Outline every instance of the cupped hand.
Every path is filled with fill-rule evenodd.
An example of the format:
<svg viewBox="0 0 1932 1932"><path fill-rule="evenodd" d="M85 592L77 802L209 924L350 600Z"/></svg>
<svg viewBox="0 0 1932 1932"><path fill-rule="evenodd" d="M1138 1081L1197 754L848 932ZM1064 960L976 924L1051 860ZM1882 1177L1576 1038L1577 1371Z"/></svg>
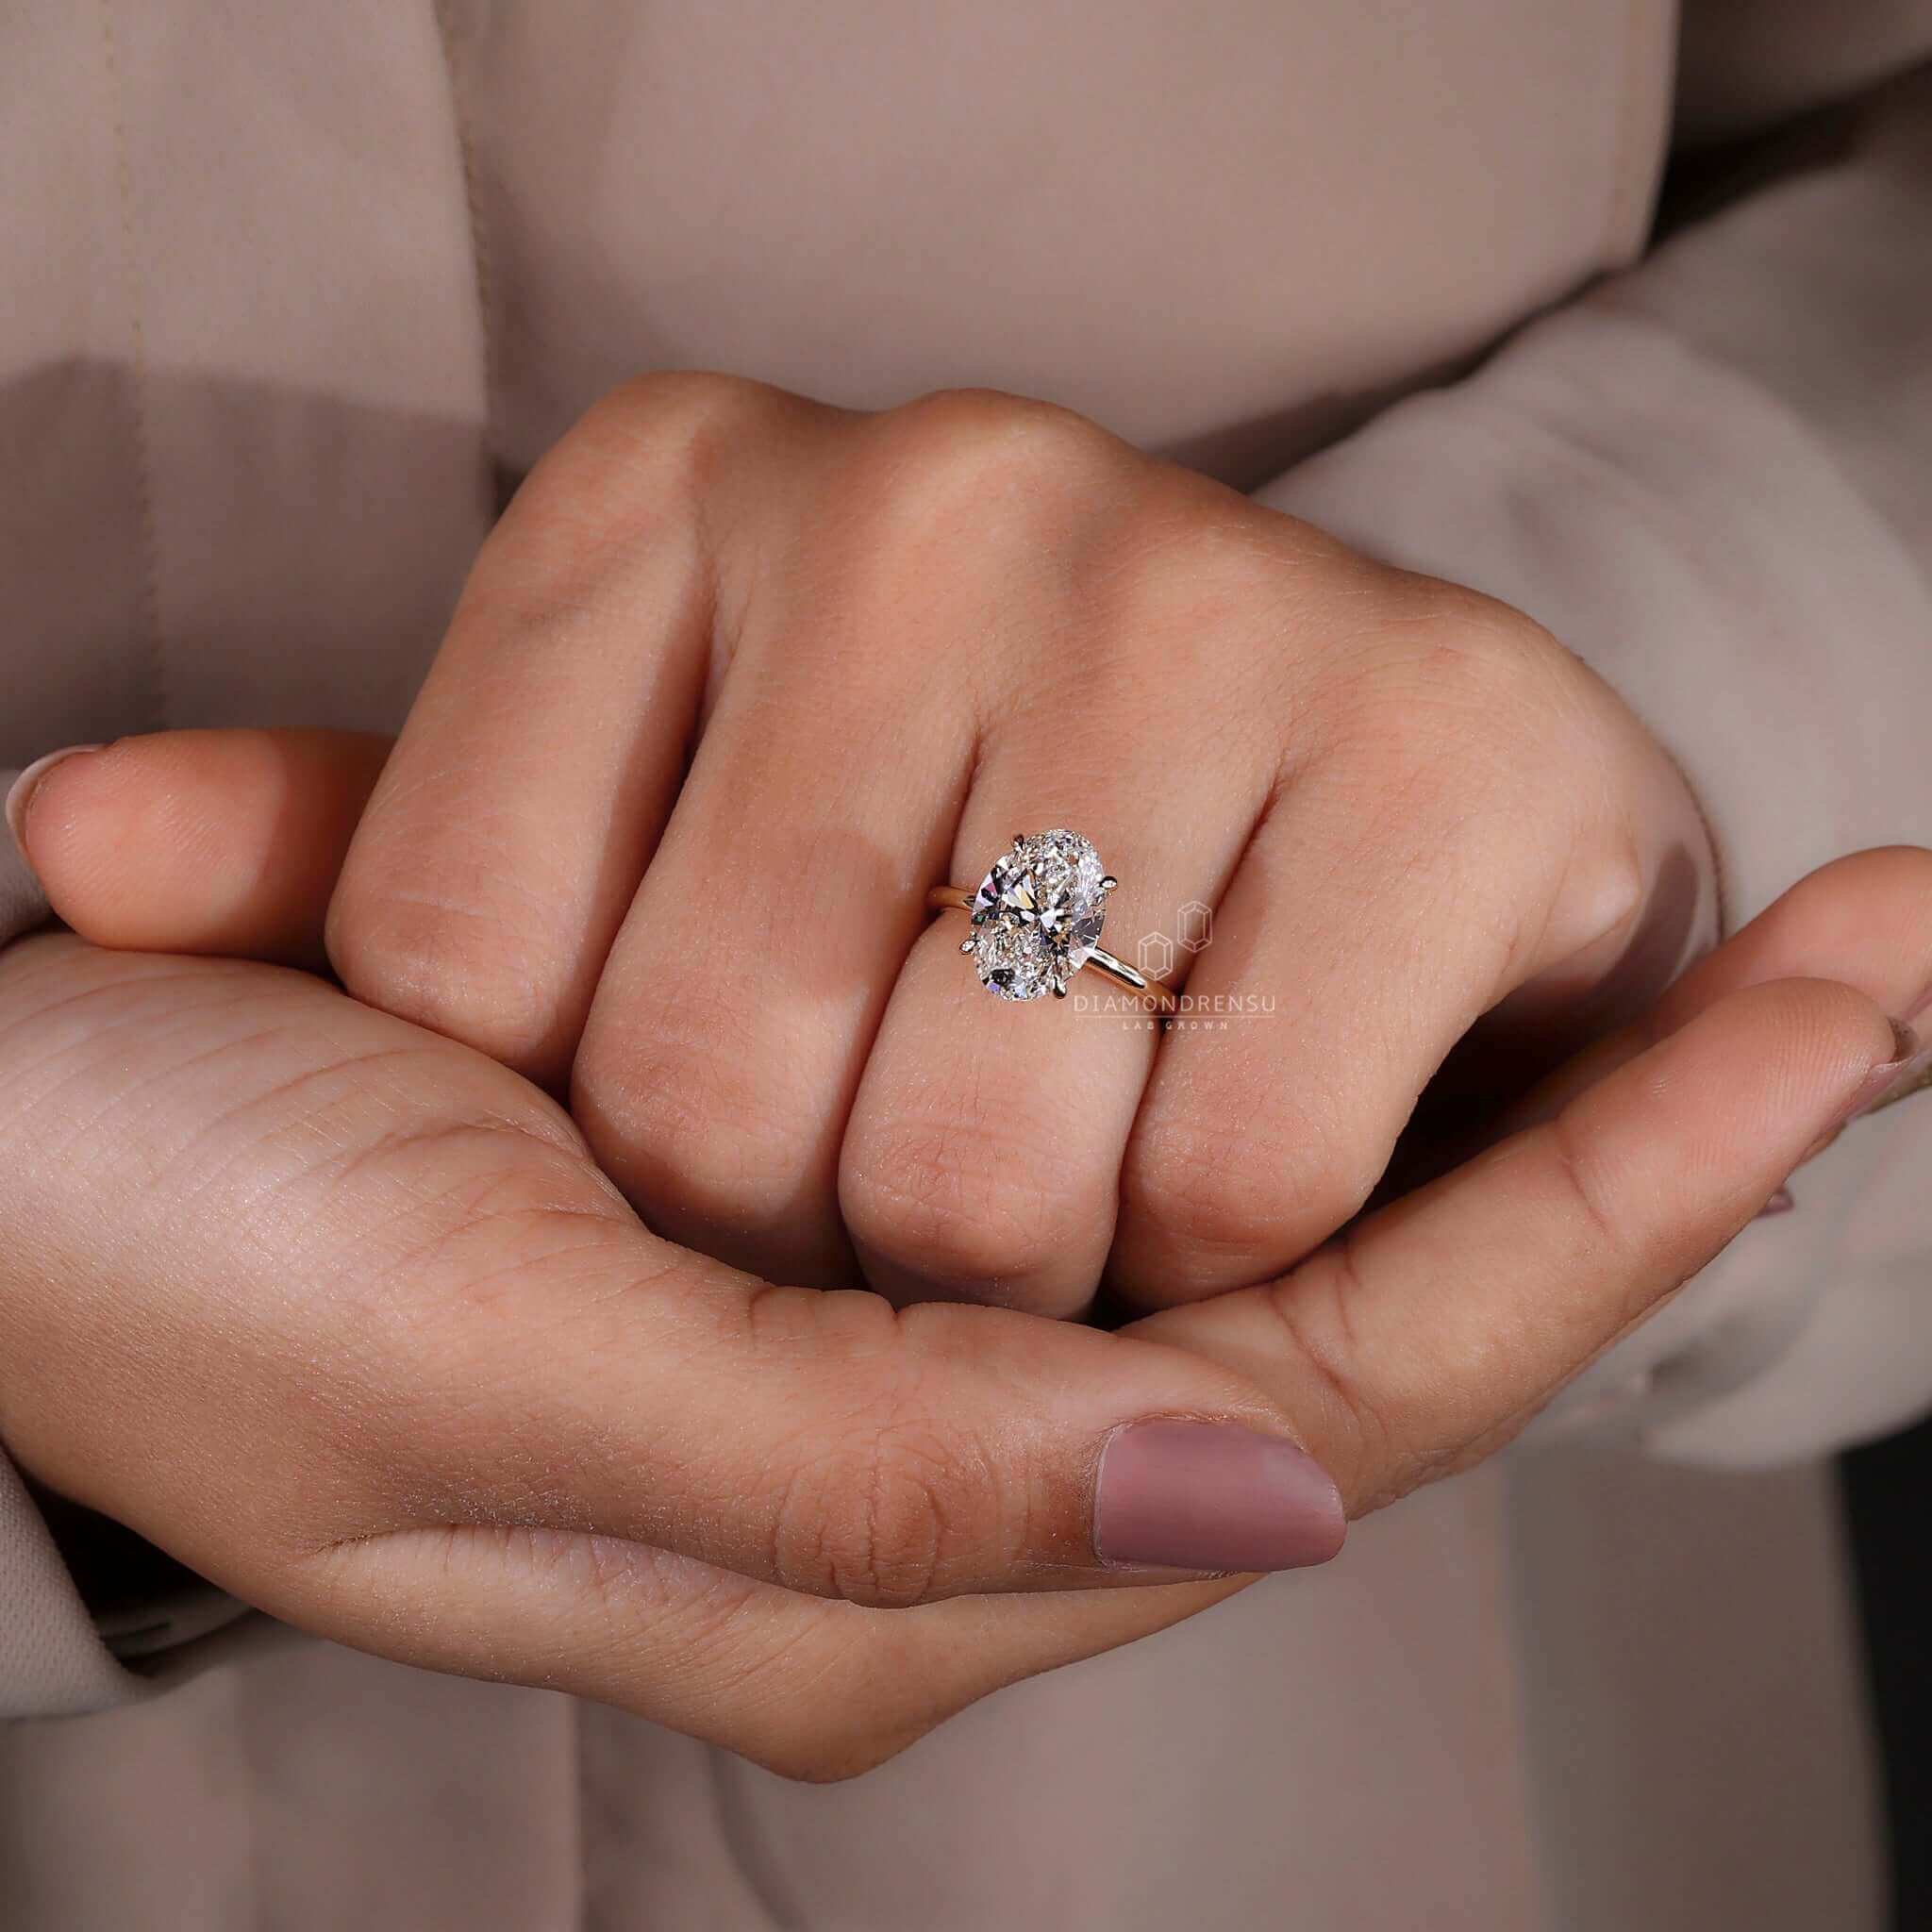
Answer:
<svg viewBox="0 0 1932 1932"><path fill-rule="evenodd" d="M1362 1207L1423 1088L1471 1026L1571 1043L1656 994L1711 920L1705 832L1673 763L1607 688L1527 618L1461 589L1394 571L1053 408L983 394L941 395L881 416L855 416L723 377L658 376L615 392L537 467L481 553L443 647L357 835L328 921L328 957L357 997L483 1051L567 1099L598 1160L654 1230L773 1278L1075 1313L1105 1278L1134 1307L1159 1307L1272 1279ZM1162 1035L1120 1014L990 999L958 952L965 922L927 915L930 887L977 881L1015 832L1081 830L1119 877L1105 938L1122 955L1213 909L1212 943L1175 958L1208 1022Z"/></svg>
<svg viewBox="0 0 1932 1932"><path fill-rule="evenodd" d="M656 1239L638 1224L554 1102L485 1057L358 1004L313 976L265 966L106 951L51 933L0 952L0 1132L10 1154L0 1204L0 1437L24 1469L59 1493L121 1520L223 1587L299 1624L394 1657L586 1690L794 1771L842 1770L874 1758L997 1683L1173 1621L1228 1587L1134 1588L1186 1570L1320 1561L1341 1543L1341 1500L1254 1385L1205 1358L998 1310L931 1307L901 1314L872 1294L767 1286ZM1219 1484L1218 1528L1170 1550L1149 1544L1204 1467Z"/></svg>
<svg viewBox="0 0 1932 1932"><path fill-rule="evenodd" d="M1845 892L1824 874L1698 968L1644 1031L1606 1045L1557 1110L1271 1282L1112 1336L1003 1311L770 1288L675 1248L640 1226L553 1103L488 1059L287 970L106 951L51 935L0 954L0 1106L16 1162L0 1197L0 1434L43 1482L122 1519L226 1587L303 1625L408 1661L568 1688L639 1710L802 1775L862 1769L991 1689L1191 1614L1241 1580L1147 1586L1145 1563L1216 1568L1315 1558L1334 1546L1323 1485L1285 1440L1292 1431L1361 1512L1480 1456L1733 1235L1802 1156L1892 1074L1892 1025L1932 965L1932 906L1921 854L1854 860L1865 919L1828 952L1849 987L1782 976L1823 963L1809 904ZM49 771L20 812L25 847L66 918L101 938L274 951L318 932L323 908L291 896L327 864L280 846L294 825L340 839L368 784L374 750L314 737L190 734L124 743Z"/></svg>

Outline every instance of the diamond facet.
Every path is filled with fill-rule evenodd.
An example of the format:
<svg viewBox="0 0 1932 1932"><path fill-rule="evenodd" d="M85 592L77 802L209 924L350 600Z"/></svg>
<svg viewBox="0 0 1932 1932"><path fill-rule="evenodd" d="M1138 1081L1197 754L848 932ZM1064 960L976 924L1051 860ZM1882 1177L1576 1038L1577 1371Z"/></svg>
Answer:
<svg viewBox="0 0 1932 1932"><path fill-rule="evenodd" d="M974 897L972 908L975 966L982 982L994 993L1008 999L1026 1000L1066 991L1068 978L1088 961L1100 939L1104 914L1104 870L1091 843L1076 833L1058 829L1022 837L995 861Z"/></svg>

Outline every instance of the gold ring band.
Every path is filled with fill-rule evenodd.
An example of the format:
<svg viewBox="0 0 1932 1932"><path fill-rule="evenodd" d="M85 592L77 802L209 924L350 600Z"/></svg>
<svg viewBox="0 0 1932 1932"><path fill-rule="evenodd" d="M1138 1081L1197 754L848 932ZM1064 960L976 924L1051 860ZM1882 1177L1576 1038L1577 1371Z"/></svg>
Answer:
<svg viewBox="0 0 1932 1932"><path fill-rule="evenodd" d="M1165 979L1152 979L1100 945L1099 939L1108 896L1120 882L1103 870L1090 841L1064 829L1048 833L1021 833L996 860L977 891L965 885L935 885L924 897L928 911L966 913L975 933L959 950L973 955L983 986L1005 999L1037 999L1044 992L1066 998L1066 982L1084 966L1093 966L1164 1015L1177 1010L1181 1000Z"/></svg>
<svg viewBox="0 0 1932 1932"><path fill-rule="evenodd" d="M1148 976L1096 943L1085 949L1084 964L1092 966L1120 986L1141 996L1158 1013L1169 1016L1178 1010L1179 995L1164 981ZM972 916L974 911L976 894L973 889L955 885L936 887L927 893L927 909L933 912L960 911ZM974 952L975 943L969 941L960 950ZM1109 890L1113 883L1110 877L1104 882Z"/></svg>

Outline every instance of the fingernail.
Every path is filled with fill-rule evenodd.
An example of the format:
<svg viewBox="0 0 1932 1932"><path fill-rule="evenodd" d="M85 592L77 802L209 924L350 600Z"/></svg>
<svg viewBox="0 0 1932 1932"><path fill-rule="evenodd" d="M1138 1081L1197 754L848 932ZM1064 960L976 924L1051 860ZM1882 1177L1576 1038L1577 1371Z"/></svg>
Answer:
<svg viewBox="0 0 1932 1932"><path fill-rule="evenodd" d="M1892 1077L1861 1110L1866 1116L1874 1113L1932 1086L1932 1048L1923 1048L1892 1070Z"/></svg>
<svg viewBox="0 0 1932 1932"><path fill-rule="evenodd" d="M1754 1218L1759 1219L1772 1217L1790 1211L1796 1206L1794 1198L1789 1187L1780 1187L1769 1197Z"/></svg>
<svg viewBox="0 0 1932 1932"><path fill-rule="evenodd" d="M1896 1020L1892 1024L1895 1049L1890 1059L1873 1068L1847 1104L1840 1121L1840 1126L1867 1113L1902 1081L1921 1057L1921 1044L1912 1027Z"/></svg>
<svg viewBox="0 0 1932 1932"><path fill-rule="evenodd" d="M1831 1146L1848 1124L1925 1084L1927 1069L1932 1060L1910 1026L1895 1019L1891 1024L1894 1039L1893 1053L1887 1060L1873 1067L1844 1105L1833 1124L1807 1148L1800 1166L1816 1158Z"/></svg>
<svg viewBox="0 0 1932 1932"><path fill-rule="evenodd" d="M33 792L53 767L68 758L105 748L98 743L71 746L51 752L29 765L18 775L7 795L4 808L6 821L24 859L27 858L24 833L26 814Z"/></svg>
<svg viewBox="0 0 1932 1932"><path fill-rule="evenodd" d="M1320 1465L1293 1443L1236 1426L1163 1419L1127 1425L1111 1435L1102 1452L1094 1510L1094 1543L1102 1563L1117 1566L1153 1566L1218 1573L1279 1571L1326 1562L1340 1552L1347 1527L1342 1502L1334 1481Z"/></svg>

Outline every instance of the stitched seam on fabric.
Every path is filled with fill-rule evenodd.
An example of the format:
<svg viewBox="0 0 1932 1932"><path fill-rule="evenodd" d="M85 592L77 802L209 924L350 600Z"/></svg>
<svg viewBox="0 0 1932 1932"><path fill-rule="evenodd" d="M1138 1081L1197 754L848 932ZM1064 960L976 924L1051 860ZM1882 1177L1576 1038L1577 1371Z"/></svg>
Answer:
<svg viewBox="0 0 1932 1932"><path fill-rule="evenodd" d="M433 19L445 67L469 229L481 348L485 416L485 447L493 448L497 393L498 358L492 302L494 277L482 214L472 96L464 64L458 54L453 0L432 0Z"/></svg>
<svg viewBox="0 0 1932 1932"><path fill-rule="evenodd" d="M165 728L168 711L168 685L160 582L160 551L153 477L153 448L146 399L148 362L136 242L132 158L125 99L125 81L110 0L100 0L99 16L109 98L122 257L129 323L130 385L137 512L142 552L142 612L149 641L149 691L153 729Z"/></svg>

